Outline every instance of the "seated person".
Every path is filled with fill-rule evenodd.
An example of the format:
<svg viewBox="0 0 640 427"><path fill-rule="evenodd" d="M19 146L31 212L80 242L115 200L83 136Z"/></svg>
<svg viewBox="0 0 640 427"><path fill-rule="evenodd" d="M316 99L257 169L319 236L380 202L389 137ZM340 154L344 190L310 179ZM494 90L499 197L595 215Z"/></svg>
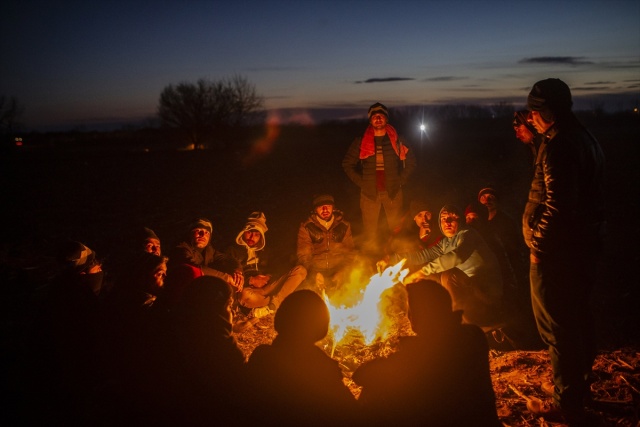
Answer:
<svg viewBox="0 0 640 427"><path fill-rule="evenodd" d="M238 302L241 307L251 309L251 315L257 319L274 313L280 305L284 298L296 290L306 277L306 269L299 264L283 275L273 280L272 275L266 272L268 265L268 253L266 249L266 243L265 234L268 229L264 212L253 212L248 218L246 224L237 236L235 245L228 248L227 253L239 262L242 266L245 279L244 287L238 297Z"/></svg>
<svg viewBox="0 0 640 427"><path fill-rule="evenodd" d="M215 249L210 243L211 235L213 229L210 220L203 218L198 218L190 225L188 237L176 246L169 257L168 275L165 283L167 303L173 306L180 298L184 287L194 279L203 275L220 278L234 288L235 292L241 292L244 284L244 279L241 266L236 260L224 253Z"/></svg>
<svg viewBox="0 0 640 427"><path fill-rule="evenodd" d="M445 289L434 281L423 280L406 285L411 328L417 335L402 337L397 351L386 358L375 359L360 366L351 377L362 389L358 402L362 407L366 425L383 426L397 425L404 426L412 425L501 427L496 411L495 396L490 375L488 354L489 349L482 330L475 325L461 324L461 312L452 310L451 297Z"/></svg>
<svg viewBox="0 0 640 427"><path fill-rule="evenodd" d="M310 215L299 227L297 239L297 255L298 263L305 267L308 273L307 280L303 286L310 288L321 294L325 291L331 292L341 285L347 268L351 266L355 258L355 249L350 222L345 221L342 211L335 209L334 197L330 195L325 194L314 197L313 210Z"/></svg>
<svg viewBox="0 0 640 427"><path fill-rule="evenodd" d="M261 398L254 401L256 411L265 415L260 420L260 425L277 426L297 425L304 426L320 426L353 425L356 402L354 397L343 382L343 375L337 361L333 360L315 344L327 335L330 321L328 308L319 295L311 290L306 289L294 292L285 299L275 315L274 326L278 334L271 345L262 345L256 348L248 360L249 375L254 384L254 393Z"/></svg>
<svg viewBox="0 0 640 427"><path fill-rule="evenodd" d="M400 225L395 229L385 248L386 258L395 253L403 253L417 251L423 249L432 247L438 243L442 237L439 230L433 230L432 225L432 212L425 202L417 200L411 202L410 207L406 214L401 221ZM413 265L405 264L405 267L413 271L420 267L419 265Z"/></svg>

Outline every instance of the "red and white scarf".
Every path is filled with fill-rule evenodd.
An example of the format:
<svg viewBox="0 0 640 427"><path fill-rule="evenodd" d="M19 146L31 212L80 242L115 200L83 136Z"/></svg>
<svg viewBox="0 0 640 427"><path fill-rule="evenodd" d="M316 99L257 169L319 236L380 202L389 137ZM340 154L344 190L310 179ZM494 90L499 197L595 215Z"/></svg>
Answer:
<svg viewBox="0 0 640 427"><path fill-rule="evenodd" d="M365 159L375 154L375 148L374 131L373 127L369 124L361 140L359 159ZM403 143L398 150L398 135L396 130L391 125L387 124L386 127L386 134L388 135L394 150L401 160L405 160L408 149Z"/></svg>

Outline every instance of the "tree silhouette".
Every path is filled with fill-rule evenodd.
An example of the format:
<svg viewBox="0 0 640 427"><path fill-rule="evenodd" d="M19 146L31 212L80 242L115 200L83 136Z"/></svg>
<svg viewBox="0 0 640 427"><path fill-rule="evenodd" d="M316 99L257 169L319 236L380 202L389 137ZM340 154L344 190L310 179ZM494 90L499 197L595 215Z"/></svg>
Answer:
<svg viewBox="0 0 640 427"><path fill-rule="evenodd" d="M159 101L158 112L162 125L180 130L185 136L188 142L198 148L213 140L214 134L224 134L225 130L244 124L262 110L263 98L256 94L255 86L242 76L237 75L229 79L214 81L199 79L195 84L185 82L174 85L170 84L163 89Z"/></svg>
<svg viewBox="0 0 640 427"><path fill-rule="evenodd" d="M22 125L19 120L24 111L24 107L20 104L14 96L8 98L4 95L0 95L0 134L10 134L15 131L20 129Z"/></svg>

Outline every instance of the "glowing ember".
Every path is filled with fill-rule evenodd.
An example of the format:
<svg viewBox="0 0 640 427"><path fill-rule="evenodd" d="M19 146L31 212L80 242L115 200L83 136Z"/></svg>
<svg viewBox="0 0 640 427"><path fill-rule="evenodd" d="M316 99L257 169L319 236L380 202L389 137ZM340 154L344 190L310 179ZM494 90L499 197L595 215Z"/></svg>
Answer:
<svg viewBox="0 0 640 427"><path fill-rule="evenodd" d="M332 333L334 345L343 344L350 332L355 332L361 334L367 346L379 338L384 339L389 331L390 321L385 313L385 307L380 303L383 292L391 288L397 283L401 283L410 270L406 269L402 270L405 261L404 259L398 263L385 269L381 273L373 275L363 290L359 276L359 271L354 271L351 276L351 281L345 285L345 289L341 292L342 297L334 296L330 299L325 297L331 316L330 332ZM349 306L342 305L345 299L354 299L355 294L357 301Z"/></svg>

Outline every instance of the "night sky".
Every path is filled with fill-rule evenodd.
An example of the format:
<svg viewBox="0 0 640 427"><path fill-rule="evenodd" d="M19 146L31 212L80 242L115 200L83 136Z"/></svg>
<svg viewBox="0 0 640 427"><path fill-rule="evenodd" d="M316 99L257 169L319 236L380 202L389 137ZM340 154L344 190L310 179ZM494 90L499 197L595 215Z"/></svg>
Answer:
<svg viewBox="0 0 640 427"><path fill-rule="evenodd" d="M509 102L521 107L532 84L546 77L559 77L570 85L578 107L586 108L603 105L608 110L632 110L640 97L640 0L475 1L435 0L403 1L348 0L242 1L47 1L11 0L3 4L0 20L0 95L13 96L26 108L22 120L30 129L42 130L63 126L91 126L96 123L138 121L155 115L160 93L166 85L205 78L214 80L242 75L250 81L265 100L265 109L318 109L365 108L379 100L389 106Z"/></svg>

